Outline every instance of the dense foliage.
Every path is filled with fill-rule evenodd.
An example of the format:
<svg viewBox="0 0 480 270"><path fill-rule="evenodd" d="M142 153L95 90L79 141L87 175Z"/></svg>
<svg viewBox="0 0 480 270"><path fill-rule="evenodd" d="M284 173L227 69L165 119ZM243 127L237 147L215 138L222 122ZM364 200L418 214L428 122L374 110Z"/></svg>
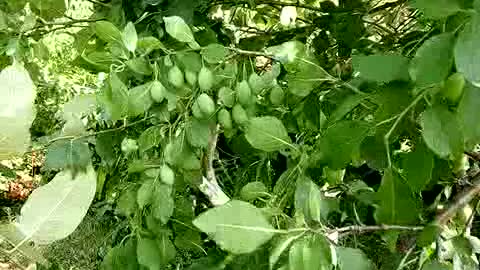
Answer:
<svg viewBox="0 0 480 270"><path fill-rule="evenodd" d="M479 153L480 129L477 110L480 105L480 2L476 0L437 0L393 1L341 0L337 3L315 0L287 1L263 0L233 1L180 0L102 1L24 0L5 0L0 3L1 96L20 88L28 92L30 77L40 89L55 89L55 84L45 84L45 63L53 61L45 43L50 34L64 31L74 39L68 61L49 67L52 78L72 66L90 80L88 90L70 98L70 91L50 95L51 104L37 96L37 119L31 131L36 143L32 150L46 153L42 171L56 176L31 194L15 223L2 225L0 232L13 245L7 253L19 251L29 254L46 268L51 267L28 242L43 246L65 238L75 230L88 211L117 220L111 248L100 254L99 269L296 269L422 269L426 270L476 269L480 244L474 224L480 189ZM4 100L18 111L0 111L4 123L16 118L32 97L17 97ZM92 10L86 17L74 18L74 10L87 3ZM32 114L18 122L19 129L31 124ZM26 137L18 136L10 142L21 143Z"/></svg>

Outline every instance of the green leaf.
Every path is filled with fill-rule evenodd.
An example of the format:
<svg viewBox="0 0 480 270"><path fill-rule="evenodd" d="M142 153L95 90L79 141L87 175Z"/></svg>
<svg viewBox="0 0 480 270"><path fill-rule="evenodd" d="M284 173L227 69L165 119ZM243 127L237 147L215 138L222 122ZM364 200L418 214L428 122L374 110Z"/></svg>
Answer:
<svg viewBox="0 0 480 270"><path fill-rule="evenodd" d="M469 149L480 143L480 126L478 123L478 119L477 114L480 107L480 88L474 86L470 84L467 84L464 90L463 96L458 106L457 115L460 125L461 129L464 134L464 139L466 144Z"/></svg>
<svg viewBox="0 0 480 270"><path fill-rule="evenodd" d="M339 270L353 270L351 269L360 270L372 270L376 269L372 262L367 257L362 250L358 249L341 247L337 247L336 250Z"/></svg>
<svg viewBox="0 0 480 270"><path fill-rule="evenodd" d="M429 261L423 265L422 270L452 270L452 267L449 265L441 263L437 261Z"/></svg>
<svg viewBox="0 0 480 270"><path fill-rule="evenodd" d="M170 165L177 166L184 169L189 170L198 170L202 167L199 159L186 142L187 141L180 138L176 138L175 140L167 145L164 151L165 159Z"/></svg>
<svg viewBox="0 0 480 270"><path fill-rule="evenodd" d="M160 235L158 235L156 240L158 248L159 248L159 253L158 255L162 264L165 265L175 260L176 256L176 251L175 246L174 246L169 238L169 234L164 233Z"/></svg>
<svg viewBox="0 0 480 270"><path fill-rule="evenodd" d="M361 143L368 134L370 130L370 124L363 121L356 121L344 120L346 121L341 121L332 126L327 129L325 134L320 140L319 148L320 160L327 164L329 168L335 170L342 169L351 162L353 153L359 149Z"/></svg>
<svg viewBox="0 0 480 270"><path fill-rule="evenodd" d="M161 41L156 38L152 36L147 36L149 37L142 37L138 39L137 44L137 51L141 52L144 55L148 54L153 51L158 50L166 50L165 46Z"/></svg>
<svg viewBox="0 0 480 270"><path fill-rule="evenodd" d="M96 189L96 174L92 167L89 167L87 171L79 173L72 180L72 175L70 171L64 171L56 175L52 181L45 185L34 190L22 208L20 216L17 221L17 226L26 238L33 240L37 244L49 244L55 241L63 239L73 233L86 214L94 198Z"/></svg>
<svg viewBox="0 0 480 270"><path fill-rule="evenodd" d="M462 10L461 5L460 7L459 1L455 0L414 0L412 5L417 8L422 12L423 12L425 16L429 18L438 19L452 15Z"/></svg>
<svg viewBox="0 0 480 270"><path fill-rule="evenodd" d="M219 246L228 251L237 254L249 253L254 251L273 237L275 231L264 215L261 210L248 203L240 201L232 200L226 204L213 209L211 209L197 217L193 222L195 226L212 237Z"/></svg>
<svg viewBox="0 0 480 270"><path fill-rule="evenodd" d="M110 76L110 93L107 92L106 100L108 105L107 110L110 115L111 120L115 121L121 119L127 115L129 99L128 94L128 88L120 79L114 72Z"/></svg>
<svg viewBox="0 0 480 270"><path fill-rule="evenodd" d="M136 201L141 210L152 203L155 187L155 184L159 181L156 179L150 179L152 178L145 180L140 187L137 192L137 196Z"/></svg>
<svg viewBox="0 0 480 270"><path fill-rule="evenodd" d="M407 184L403 182L403 181L399 175L388 168L384 173L381 185L377 193L377 197L379 204L375 214L376 221L380 224L395 224L404 225L413 224L417 221L419 213L417 211L418 207L418 203L412 192Z"/></svg>
<svg viewBox="0 0 480 270"><path fill-rule="evenodd" d="M117 210L120 214L128 217L133 215L136 212L137 208L137 194L136 190L131 187L129 187L129 188L123 191L118 199L116 208Z"/></svg>
<svg viewBox="0 0 480 270"><path fill-rule="evenodd" d="M63 16L67 8L65 4L65 1L61 0L42 0L40 1L35 1L29 2L32 4L32 8L34 8L38 9L39 13L38 15L42 17L43 19L48 20L54 19L54 18Z"/></svg>
<svg viewBox="0 0 480 270"><path fill-rule="evenodd" d="M154 196L153 194L152 211L153 215L156 219L160 220L162 224L166 224L172 215L174 210L174 200L172 196L172 190L171 186L163 184L158 184L160 185L155 185Z"/></svg>
<svg viewBox="0 0 480 270"><path fill-rule="evenodd" d="M298 233L294 235L282 236L274 245L274 247L270 255L269 260L270 269L275 269L274 267L277 263L284 252L291 246L292 242L303 236L304 235L300 233Z"/></svg>
<svg viewBox="0 0 480 270"><path fill-rule="evenodd" d="M126 65L133 71L138 74L147 76L152 74L152 70L149 63L147 62L145 58L141 57L136 57L138 58L131 59L126 62Z"/></svg>
<svg viewBox="0 0 480 270"><path fill-rule="evenodd" d="M99 21L95 23L95 31L97 36L102 40L106 42L112 43L115 42L121 42L122 40L122 34L121 32L115 25L110 22L106 21Z"/></svg>
<svg viewBox="0 0 480 270"><path fill-rule="evenodd" d="M295 242L290 249L289 259L289 263L290 269L301 270L328 270L332 268L332 256L329 242L328 242L324 236L319 234L304 238ZM349 268L352 269L360 269L358 268Z"/></svg>
<svg viewBox="0 0 480 270"><path fill-rule="evenodd" d="M377 54L379 55L362 56L364 55L355 56L354 55L352 59L354 70L360 72L360 76L368 80L381 83L385 83L398 80L405 81L409 80L409 75L407 71L408 69L409 59L401 55L391 54Z"/></svg>
<svg viewBox="0 0 480 270"><path fill-rule="evenodd" d="M478 71L480 68L480 53L478 49L480 45L480 38L478 34L480 30L480 16L476 13L471 19L465 26L459 35L455 47L455 61L457 69L460 72L465 76L465 78L477 86L480 86L480 75Z"/></svg>
<svg viewBox="0 0 480 270"><path fill-rule="evenodd" d="M187 124L186 133L188 142L194 147L200 147L205 148L207 147L209 142L210 132L209 122L205 121L202 121L195 118L192 118Z"/></svg>
<svg viewBox="0 0 480 270"><path fill-rule="evenodd" d="M137 259L139 264L151 270L159 270L162 265L162 260L160 256L159 257L160 251L156 241L152 239L142 237L138 239L137 248Z"/></svg>
<svg viewBox="0 0 480 270"><path fill-rule="evenodd" d="M322 218L325 218L329 213L322 213L323 208L322 205L323 198L319 188L312 180L306 177L303 177L297 180L297 185L295 195L295 209L304 215L305 219L308 221L321 222Z"/></svg>
<svg viewBox="0 0 480 270"><path fill-rule="evenodd" d="M421 116L421 124L423 131L423 138L427 145L435 154L444 159L457 157L463 153L463 134L457 119L455 115L449 111L447 107L437 105L426 110Z"/></svg>
<svg viewBox="0 0 480 270"><path fill-rule="evenodd" d="M107 134L99 134L96 138L95 150L96 152L100 157L102 161L102 163L106 164L108 166L113 167L117 159L117 157L115 153L115 141L116 137L114 135L106 133Z"/></svg>
<svg viewBox="0 0 480 270"><path fill-rule="evenodd" d="M434 165L434 157L430 150L423 144L425 143L420 143L412 152L407 154L405 159L403 163L403 168L405 177L410 188L415 192L419 192L423 190L432 178L432 173Z"/></svg>
<svg viewBox="0 0 480 270"><path fill-rule="evenodd" d="M91 158L91 154L88 146L85 142L78 140L64 140L55 142L48 147L44 167L44 169L49 170L53 170L68 169L77 170L86 168L90 164Z"/></svg>
<svg viewBox="0 0 480 270"><path fill-rule="evenodd" d="M249 122L246 134L245 134L247 141L255 148L267 152L272 152L281 150L291 146L291 140L283 124L280 120L275 117L271 116L266 116L264 117L259 117L251 119Z"/></svg>
<svg viewBox="0 0 480 270"><path fill-rule="evenodd" d="M144 84L133 88L129 90L129 109L128 116L135 117L141 115L147 112L152 105L153 101L150 94L151 87L153 86L153 82L149 82L151 83Z"/></svg>
<svg viewBox="0 0 480 270"><path fill-rule="evenodd" d="M263 182L255 181L257 182L251 182L244 186L242 188L240 192L240 196L243 200L248 201L252 201L256 199L264 196L268 192L267 188Z"/></svg>
<svg viewBox="0 0 480 270"><path fill-rule="evenodd" d="M181 42L190 43L194 43L195 41L194 36L190 28L181 17L177 16L171 16L169 17L164 17L164 19L166 31L169 35Z"/></svg>
<svg viewBox="0 0 480 270"><path fill-rule="evenodd" d="M220 44L213 43L205 47L201 50L201 54L205 60L207 62L211 64L216 64L224 61L228 55L229 50Z"/></svg>
<svg viewBox="0 0 480 270"><path fill-rule="evenodd" d="M185 52L183 53L179 53L177 56L178 62L182 65L183 69L186 69L195 72L199 72L203 66L201 57L198 53L194 52Z"/></svg>
<svg viewBox="0 0 480 270"><path fill-rule="evenodd" d="M362 103L368 96L366 95L351 95L343 99L341 103L335 110L331 115L329 119L332 122L336 122L342 119L343 118L356 107Z"/></svg>
<svg viewBox="0 0 480 270"><path fill-rule="evenodd" d="M138 270L138 265L136 256L131 255L136 253L136 247L135 240L131 239L124 245L119 245L111 249L103 261L100 269L105 270L114 270L118 269L133 270Z"/></svg>
<svg viewBox="0 0 480 270"><path fill-rule="evenodd" d="M128 22L122 34L123 43L126 48L131 52L135 52L137 46L138 38L136 30L134 25L132 22Z"/></svg>
<svg viewBox="0 0 480 270"><path fill-rule="evenodd" d="M138 139L138 144L140 152L144 152L150 149L159 145L165 137L165 132L161 127L157 126L153 126L143 131L143 132Z"/></svg>
<svg viewBox="0 0 480 270"><path fill-rule="evenodd" d="M427 86L433 84L437 84L445 80L450 73L453 63L454 56L453 51L455 43L454 35L451 33L443 33L427 40L417 51L415 56L411 62L410 65L409 71L412 78L418 86Z"/></svg>

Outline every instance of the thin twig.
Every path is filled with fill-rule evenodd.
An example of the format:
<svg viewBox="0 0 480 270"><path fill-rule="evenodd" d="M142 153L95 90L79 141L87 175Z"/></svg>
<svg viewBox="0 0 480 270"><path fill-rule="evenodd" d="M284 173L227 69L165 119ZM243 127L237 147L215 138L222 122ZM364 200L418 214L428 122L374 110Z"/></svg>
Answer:
<svg viewBox="0 0 480 270"><path fill-rule="evenodd" d="M352 225L354 226L349 226L330 230L326 232L327 237L332 236L339 235L335 238L340 238L348 236L354 234L361 234L370 232L385 231L419 231L423 230L424 226L412 226L390 225L382 225L370 226L366 226Z"/></svg>

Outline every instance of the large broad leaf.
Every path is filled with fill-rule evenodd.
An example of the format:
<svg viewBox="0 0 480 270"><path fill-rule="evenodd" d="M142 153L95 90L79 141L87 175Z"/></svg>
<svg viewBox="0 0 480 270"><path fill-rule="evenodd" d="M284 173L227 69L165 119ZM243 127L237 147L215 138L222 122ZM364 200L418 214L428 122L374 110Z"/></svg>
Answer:
<svg viewBox="0 0 480 270"><path fill-rule="evenodd" d="M471 148L480 143L480 128L478 116L478 111L480 107L480 88L475 87L468 83L466 87L465 87L463 96L458 106L457 114L461 128L463 132L465 142L468 148Z"/></svg>
<svg viewBox="0 0 480 270"><path fill-rule="evenodd" d="M29 74L25 68L18 63L14 64L3 69L0 73L0 93L2 93L2 97L0 101L0 159L7 159L13 156L23 154L27 148L30 142L30 133L29 129L35 117L34 109L35 89L33 82Z"/></svg>
<svg viewBox="0 0 480 270"><path fill-rule="evenodd" d="M298 233L294 234L282 236L271 245L274 247L270 254L269 260L270 268L271 269L275 269L274 267L280 259L283 253L285 253L289 248L293 242L303 236L303 234L301 233Z"/></svg>
<svg viewBox="0 0 480 270"><path fill-rule="evenodd" d="M114 270L118 269L133 270L138 270L138 265L136 257L131 255L136 253L136 249L135 240L131 238L127 241L125 245L118 245L111 249L104 259L101 265L101 270Z"/></svg>
<svg viewBox="0 0 480 270"><path fill-rule="evenodd" d="M270 152L281 150L286 148L291 145L291 140L282 122L278 119L269 115L264 117L259 117L251 119L249 122L246 134L246 138L249 143L255 148L263 151Z"/></svg>
<svg viewBox="0 0 480 270"><path fill-rule="evenodd" d="M224 61L228 54L228 49L223 46L219 44L213 43L215 44L211 44L206 47L202 49L201 53L206 62L213 64L219 63L223 61Z"/></svg>
<svg viewBox="0 0 480 270"><path fill-rule="evenodd" d="M127 112L128 112L129 102L128 88L120 79L117 74L111 72L110 79L110 84L104 88L101 96L99 96L99 101L103 106L111 121L115 121L119 120L126 116Z"/></svg>
<svg viewBox="0 0 480 270"><path fill-rule="evenodd" d="M449 111L447 107L438 105L428 109L421 115L421 125L423 129L423 138L429 148L441 158L453 158L457 157L463 153L464 144L462 131L455 115Z"/></svg>
<svg viewBox="0 0 480 270"><path fill-rule="evenodd" d="M136 30L134 24L130 21L126 26L122 34L123 43L126 48L131 52L135 52L137 44L138 38Z"/></svg>
<svg viewBox="0 0 480 270"><path fill-rule="evenodd" d="M159 251L158 255L162 264L165 265L175 260L176 255L176 251L175 247L169 238L170 234L168 233L163 233L159 235L158 235L156 240Z"/></svg>
<svg viewBox="0 0 480 270"><path fill-rule="evenodd" d="M478 86L480 85L480 73L478 72L480 69L480 50L478 50L480 43L480 37L478 34L480 31L480 16L477 14L472 17L471 21L466 24L463 30L459 34L455 48L455 61L458 72L462 72L466 79Z"/></svg>
<svg viewBox="0 0 480 270"><path fill-rule="evenodd" d="M209 122L199 120L194 118L189 122L187 124L187 128L186 133L188 142L194 147L201 147L205 148L207 147L209 142L210 132Z"/></svg>
<svg viewBox="0 0 480 270"><path fill-rule="evenodd" d="M190 28L181 17L176 16L173 16L169 17L164 17L164 19L166 31L169 35L181 42L190 43L196 42L195 41L195 40L192 32Z"/></svg>
<svg viewBox="0 0 480 270"><path fill-rule="evenodd" d="M424 15L430 18L438 19L452 15L462 10L460 3L464 1L452 0L414 0L412 5L417 8L424 13Z"/></svg>
<svg viewBox="0 0 480 270"><path fill-rule="evenodd" d="M295 242L290 249L289 259L289 263L290 269L301 270L328 270L332 268L332 257L330 245L323 235L320 234L307 237ZM350 268L353 269L359 269L357 268Z"/></svg>
<svg viewBox="0 0 480 270"><path fill-rule="evenodd" d="M252 252L272 238L275 231L264 215L261 210L250 204L245 202L233 200L222 206L210 210L202 214L193 221L194 225L204 232L210 235L220 247L228 251L237 254L249 253Z"/></svg>
<svg viewBox="0 0 480 270"><path fill-rule="evenodd" d="M150 92L152 85L153 87L153 82L149 82L151 83L144 84L133 88L129 90L129 110L128 112L129 116L134 117L145 113L152 106L153 102Z"/></svg>
<svg viewBox="0 0 480 270"><path fill-rule="evenodd" d="M47 170L70 169L77 170L82 169L88 166L91 158L91 154L88 145L84 141L76 140L64 140L55 142L48 147L44 167Z"/></svg>
<svg viewBox="0 0 480 270"><path fill-rule="evenodd" d="M368 134L370 130L370 126L367 122L359 121L349 121L341 121L327 129L326 133L321 139L319 149L320 160L328 165L329 168L336 170L344 168L351 160L353 152L359 149L361 143Z"/></svg>
<svg viewBox="0 0 480 270"><path fill-rule="evenodd" d="M421 142L412 152L407 154L405 159L403 163L403 168L406 179L408 184L414 192L420 192L429 182L432 178L432 173L434 165L434 156L426 146Z"/></svg>
<svg viewBox="0 0 480 270"><path fill-rule="evenodd" d="M45 185L33 191L29 198L22 208L17 226L27 238L32 240L38 244L49 244L55 241L63 239L72 233L80 223L86 214L95 195L96 187L96 172L90 167L87 171L77 174L73 180L70 171L64 171L56 175L52 181Z"/></svg>
<svg viewBox="0 0 480 270"><path fill-rule="evenodd" d="M172 190L171 186L163 184L156 184L154 190L152 198L152 210L153 216L163 224L166 224L172 215L174 211L174 200L172 196Z"/></svg>
<svg viewBox="0 0 480 270"><path fill-rule="evenodd" d="M145 267L150 270L157 270L161 268L162 264L161 259L159 255L160 251L158 245L154 239L147 238L139 238L137 245L137 259L139 264Z"/></svg>
<svg viewBox="0 0 480 270"><path fill-rule="evenodd" d="M418 206L417 200L413 196L412 192L409 187L401 178L401 177L390 169L385 171L380 188L377 193L377 198L379 202L379 205L376 211L375 216L377 223L382 224L413 224L418 218L419 213L417 212Z"/></svg>
<svg viewBox="0 0 480 270"><path fill-rule="evenodd" d="M100 21L95 23L95 31L98 37L102 40L106 42L121 42L122 40L122 34L120 30L113 24L111 22L105 21Z"/></svg>
<svg viewBox="0 0 480 270"><path fill-rule="evenodd" d="M362 250L358 249L349 248L341 247L337 247L336 250L339 270L372 270L376 269L374 265L363 252Z"/></svg>
<svg viewBox="0 0 480 270"><path fill-rule="evenodd" d="M352 58L353 66L356 71L360 72L360 76L368 80L377 82L384 83L397 80L409 80L408 67L409 59L401 55L396 55L392 54L390 55L381 55L359 56L355 56Z"/></svg>
<svg viewBox="0 0 480 270"><path fill-rule="evenodd" d="M412 78L418 86L425 86L442 82L450 73L453 63L454 35L450 33L444 33L433 37L428 40L418 49L414 58L411 62L409 71Z"/></svg>

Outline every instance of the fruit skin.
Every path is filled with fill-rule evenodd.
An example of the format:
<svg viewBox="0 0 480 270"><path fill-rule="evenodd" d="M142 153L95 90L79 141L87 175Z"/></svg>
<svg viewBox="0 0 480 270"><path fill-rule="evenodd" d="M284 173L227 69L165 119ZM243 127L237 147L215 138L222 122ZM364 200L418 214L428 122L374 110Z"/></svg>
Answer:
<svg viewBox="0 0 480 270"><path fill-rule="evenodd" d="M178 66L175 66L171 68L168 73L168 78L170 82L174 86L179 88L183 86L185 82L184 74L183 73Z"/></svg>
<svg viewBox="0 0 480 270"><path fill-rule="evenodd" d="M252 73L249 78L248 82L253 93L257 95L258 94L266 87L265 83L262 77L256 74L257 73Z"/></svg>
<svg viewBox="0 0 480 270"><path fill-rule="evenodd" d="M206 119L208 118L215 113L216 108L214 102L207 94L203 93L203 94L199 95L192 108L193 114L197 119Z"/></svg>
<svg viewBox="0 0 480 270"><path fill-rule="evenodd" d="M152 82L150 86L150 93L152 98L155 102L160 103L164 100L166 88L164 87L162 83L156 80Z"/></svg>
<svg viewBox="0 0 480 270"><path fill-rule="evenodd" d="M462 73L455 73L448 77L448 78L445 83L444 87L440 90L441 95L445 97L449 102L453 103L457 103L460 99L463 93L463 92L465 85L465 79Z"/></svg>
<svg viewBox="0 0 480 270"><path fill-rule="evenodd" d="M269 97L272 104L278 106L282 104L283 104L284 98L284 92L282 88L280 86L276 85L271 91Z"/></svg>
<svg viewBox="0 0 480 270"><path fill-rule="evenodd" d="M190 70L186 70L185 73L186 81L192 86L194 86L197 82L197 74L194 72Z"/></svg>
<svg viewBox="0 0 480 270"><path fill-rule="evenodd" d="M233 128L232 118L230 113L229 111L225 109L221 109L218 113L217 117L218 119L218 123L222 125L223 126L225 130L229 130Z"/></svg>
<svg viewBox="0 0 480 270"><path fill-rule="evenodd" d="M162 181L166 184L171 185L173 185L175 180L175 174L173 170L167 165L165 164L166 165L162 165L160 169L160 177Z"/></svg>
<svg viewBox="0 0 480 270"><path fill-rule="evenodd" d="M247 106L251 103L251 99L252 93L249 85L247 81L245 79L244 81L237 83L236 90L238 100L242 105Z"/></svg>
<svg viewBox="0 0 480 270"><path fill-rule="evenodd" d="M230 108L231 108L234 106L235 102L235 92L231 89L227 87L223 87L219 89L218 94L218 103L222 104L227 107Z"/></svg>
<svg viewBox="0 0 480 270"><path fill-rule="evenodd" d="M235 123L239 125L243 125L247 123L249 119L247 113L243 107L239 104L237 104L233 107L232 112L232 117Z"/></svg>
<svg viewBox="0 0 480 270"><path fill-rule="evenodd" d="M205 67L202 67L199 73L198 77L198 81L200 88L202 91L206 91L210 90L213 86L214 78L212 71Z"/></svg>

